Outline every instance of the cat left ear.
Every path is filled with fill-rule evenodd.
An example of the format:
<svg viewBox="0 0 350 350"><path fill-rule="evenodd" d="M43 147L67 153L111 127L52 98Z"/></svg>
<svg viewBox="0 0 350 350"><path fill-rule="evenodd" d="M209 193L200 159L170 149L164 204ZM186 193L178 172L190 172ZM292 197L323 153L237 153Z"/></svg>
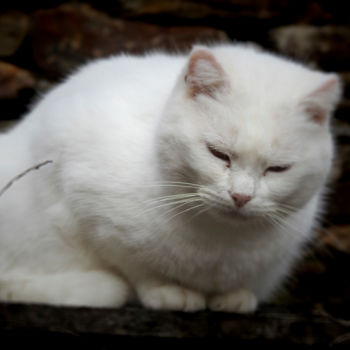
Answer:
<svg viewBox="0 0 350 350"><path fill-rule="evenodd" d="M228 84L225 73L221 66L211 52L205 48L198 48L194 49L190 56L186 73L184 78L187 88L188 96L193 99L199 95L205 95L215 99L217 93L224 89Z"/></svg>
<svg viewBox="0 0 350 350"><path fill-rule="evenodd" d="M337 75L333 74L327 74L323 80L316 89L309 94L304 101L305 110L313 122L321 125L325 124L335 107L341 96L341 84L339 79Z"/></svg>

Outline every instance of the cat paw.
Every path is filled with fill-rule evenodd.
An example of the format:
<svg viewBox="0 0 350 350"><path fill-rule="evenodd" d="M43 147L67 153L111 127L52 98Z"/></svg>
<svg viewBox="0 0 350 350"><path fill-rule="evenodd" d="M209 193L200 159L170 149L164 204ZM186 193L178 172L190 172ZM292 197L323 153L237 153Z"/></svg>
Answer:
<svg viewBox="0 0 350 350"><path fill-rule="evenodd" d="M205 309L206 305L204 296L198 293L185 288L180 287L175 285L163 285L161 286L153 287L149 289L143 291L140 296L141 301L145 307L157 310L164 310L183 311L192 312L201 310Z"/></svg>
<svg viewBox="0 0 350 350"><path fill-rule="evenodd" d="M216 311L230 312L241 313L251 313L255 311L257 307L258 303L256 296L248 290L244 289L239 289L239 290L229 293L222 294L213 296L209 299L208 306L211 310Z"/></svg>

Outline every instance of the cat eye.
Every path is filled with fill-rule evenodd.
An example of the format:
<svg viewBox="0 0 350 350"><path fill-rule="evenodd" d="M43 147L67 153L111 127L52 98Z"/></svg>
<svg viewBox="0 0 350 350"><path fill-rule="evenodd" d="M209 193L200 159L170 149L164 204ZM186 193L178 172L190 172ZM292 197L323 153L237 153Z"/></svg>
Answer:
<svg viewBox="0 0 350 350"><path fill-rule="evenodd" d="M207 147L211 154L220 159L228 163L229 166L231 162L231 161L230 157L226 154L222 152L217 150L217 149L212 146L208 144Z"/></svg>
<svg viewBox="0 0 350 350"><path fill-rule="evenodd" d="M269 167L265 170L264 175L268 172L272 172L279 173L284 172L290 169L292 167L289 165L285 165L287 166L273 166Z"/></svg>

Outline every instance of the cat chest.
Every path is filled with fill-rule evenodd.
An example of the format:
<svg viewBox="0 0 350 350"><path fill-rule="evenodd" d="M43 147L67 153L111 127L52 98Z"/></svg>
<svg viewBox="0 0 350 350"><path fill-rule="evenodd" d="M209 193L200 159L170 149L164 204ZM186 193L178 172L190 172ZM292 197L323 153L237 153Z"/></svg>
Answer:
<svg viewBox="0 0 350 350"><path fill-rule="evenodd" d="M182 247L163 247L161 254L160 264L156 266L162 274L173 280L181 284L206 293L211 293L224 292L244 286L250 286L256 275L262 273L267 269L271 262L271 254L264 254L264 252L240 250L233 247L215 247L204 249L194 245L182 245Z"/></svg>

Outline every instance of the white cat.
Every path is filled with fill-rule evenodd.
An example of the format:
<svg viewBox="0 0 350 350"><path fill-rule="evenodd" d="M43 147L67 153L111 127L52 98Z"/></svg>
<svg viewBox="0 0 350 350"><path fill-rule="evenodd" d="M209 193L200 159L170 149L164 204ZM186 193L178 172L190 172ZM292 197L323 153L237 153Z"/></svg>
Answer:
<svg viewBox="0 0 350 350"><path fill-rule="evenodd" d="M340 85L336 75L317 72L285 59L240 45L224 45L211 47L198 46L188 55L153 54L144 57L118 56L90 63L46 95L14 129L0 136L0 188L26 169L49 159L53 162L28 173L9 187L0 197L0 300L38 302L63 305L120 306L136 295L144 306L156 309L194 311L206 308L235 312L253 312L260 301L268 300L290 270L305 243L310 240L331 165L333 150L329 124L330 115L340 97Z"/></svg>

